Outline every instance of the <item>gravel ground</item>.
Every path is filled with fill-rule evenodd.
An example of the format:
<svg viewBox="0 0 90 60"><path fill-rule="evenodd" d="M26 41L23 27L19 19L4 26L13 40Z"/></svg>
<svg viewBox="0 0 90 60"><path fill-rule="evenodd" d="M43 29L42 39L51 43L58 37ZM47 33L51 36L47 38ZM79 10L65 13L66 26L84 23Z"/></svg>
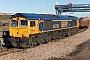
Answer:
<svg viewBox="0 0 90 60"><path fill-rule="evenodd" d="M11 53L6 55L0 56L0 60L45 60L52 57L63 58L67 58L67 55L72 52L76 50L78 45L79 45L85 42L89 39L90 39L90 29L87 29L87 30L81 33L76 34L70 37L64 39L60 39L56 41L53 41L49 43L37 46L33 48L29 48L23 51L19 52Z"/></svg>
<svg viewBox="0 0 90 60"><path fill-rule="evenodd" d="M90 60L90 44L85 44L82 49L80 53L79 53L75 56L73 56L75 57L70 60Z"/></svg>

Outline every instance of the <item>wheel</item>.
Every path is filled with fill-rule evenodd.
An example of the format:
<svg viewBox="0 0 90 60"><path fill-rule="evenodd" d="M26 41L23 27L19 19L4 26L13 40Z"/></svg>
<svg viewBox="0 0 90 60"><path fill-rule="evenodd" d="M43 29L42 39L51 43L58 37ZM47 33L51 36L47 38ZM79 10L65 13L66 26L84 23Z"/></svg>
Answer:
<svg viewBox="0 0 90 60"><path fill-rule="evenodd" d="M43 42L43 36L41 35L37 35L36 40L38 45L39 43L39 45L43 44L44 40Z"/></svg>
<svg viewBox="0 0 90 60"><path fill-rule="evenodd" d="M51 37L49 35L46 40L47 43L51 41Z"/></svg>
<svg viewBox="0 0 90 60"><path fill-rule="evenodd" d="M52 38L52 35L48 33L44 34L44 39L46 43L50 42Z"/></svg>
<svg viewBox="0 0 90 60"><path fill-rule="evenodd" d="M32 39L33 44L34 46L37 45L37 38L36 37Z"/></svg>
<svg viewBox="0 0 90 60"><path fill-rule="evenodd" d="M12 45L12 46L17 47L18 46L17 43L16 39L12 37L10 38L9 38Z"/></svg>
<svg viewBox="0 0 90 60"><path fill-rule="evenodd" d="M54 31L52 39L54 40L58 37L55 36L57 36L55 32Z"/></svg>
<svg viewBox="0 0 90 60"><path fill-rule="evenodd" d="M61 36L61 32L57 31L56 33L56 37L58 40Z"/></svg>
<svg viewBox="0 0 90 60"><path fill-rule="evenodd" d="M29 46L30 48L34 47L33 43L30 43Z"/></svg>

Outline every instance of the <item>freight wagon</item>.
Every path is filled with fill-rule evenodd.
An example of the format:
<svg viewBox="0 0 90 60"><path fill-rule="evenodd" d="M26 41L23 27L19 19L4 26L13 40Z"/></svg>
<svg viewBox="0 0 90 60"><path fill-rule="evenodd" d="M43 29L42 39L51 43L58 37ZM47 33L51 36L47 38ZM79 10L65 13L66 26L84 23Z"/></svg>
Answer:
<svg viewBox="0 0 90 60"><path fill-rule="evenodd" d="M80 29L87 28L88 28L90 22L90 18L86 17L82 17L79 19L80 25L79 24L80 28Z"/></svg>

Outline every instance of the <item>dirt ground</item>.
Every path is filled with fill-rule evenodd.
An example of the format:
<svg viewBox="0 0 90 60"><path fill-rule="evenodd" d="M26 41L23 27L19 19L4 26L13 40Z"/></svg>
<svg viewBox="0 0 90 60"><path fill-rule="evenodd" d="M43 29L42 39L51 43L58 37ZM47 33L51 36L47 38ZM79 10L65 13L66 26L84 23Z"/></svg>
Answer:
<svg viewBox="0 0 90 60"><path fill-rule="evenodd" d="M90 40L88 40L88 41L77 46L77 50L70 53L67 57L68 58L58 58L54 57L47 59L50 60L90 60Z"/></svg>
<svg viewBox="0 0 90 60"><path fill-rule="evenodd" d="M90 44L85 44L85 45L81 47L81 51L76 54L78 55L74 56L75 57L71 60L90 60Z"/></svg>

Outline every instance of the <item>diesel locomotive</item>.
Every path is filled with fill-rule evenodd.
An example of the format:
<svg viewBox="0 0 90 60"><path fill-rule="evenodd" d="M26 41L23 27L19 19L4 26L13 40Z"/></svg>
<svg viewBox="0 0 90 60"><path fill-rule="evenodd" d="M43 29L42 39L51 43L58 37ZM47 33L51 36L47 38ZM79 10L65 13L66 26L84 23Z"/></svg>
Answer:
<svg viewBox="0 0 90 60"><path fill-rule="evenodd" d="M26 47L31 47L35 45L44 43L45 42L49 42L53 39L55 39L59 38L63 36L70 36L77 33L78 32L80 23L79 22L79 18L75 16L71 16L65 15L60 16L49 14L38 14L22 13L16 13L15 15L11 16L9 29L9 33L11 37L10 39L11 43L13 46Z"/></svg>

